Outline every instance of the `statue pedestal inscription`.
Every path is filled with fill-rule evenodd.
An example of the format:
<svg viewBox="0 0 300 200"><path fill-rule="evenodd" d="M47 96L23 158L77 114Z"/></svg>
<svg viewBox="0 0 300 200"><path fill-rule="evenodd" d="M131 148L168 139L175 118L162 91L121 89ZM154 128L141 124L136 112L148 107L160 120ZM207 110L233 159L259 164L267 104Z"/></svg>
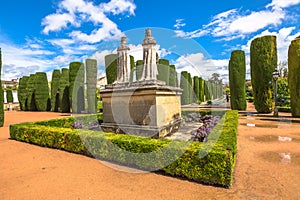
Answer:
<svg viewBox="0 0 300 200"><path fill-rule="evenodd" d="M182 92L181 88L166 86L165 82L156 79L157 73L157 67L156 42L151 33L151 29L147 29L145 38L143 42L144 51L143 49L143 69L141 78L137 81L128 83L130 71L128 60L128 53L129 49L126 45L126 39L124 36L121 40L121 44L118 50L118 68L116 82L110 85L107 85L100 93L102 98L103 108L103 122L101 125L102 130L106 132L126 133L143 136L154 137L163 137L177 131L181 122L181 103L180 99Z"/></svg>

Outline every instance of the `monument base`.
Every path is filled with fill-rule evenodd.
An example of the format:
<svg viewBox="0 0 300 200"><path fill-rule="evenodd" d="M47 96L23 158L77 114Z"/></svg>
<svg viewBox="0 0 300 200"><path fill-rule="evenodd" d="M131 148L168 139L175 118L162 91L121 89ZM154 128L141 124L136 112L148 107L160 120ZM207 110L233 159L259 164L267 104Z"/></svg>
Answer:
<svg viewBox="0 0 300 200"><path fill-rule="evenodd" d="M163 137L169 134L171 134L177 131L181 122L181 105L180 98L182 91L180 88L167 86L159 81L144 81L140 82L116 84L106 86L106 88L100 92L102 98L103 108L103 122L101 125L102 130L106 132L125 133L143 136L158 137Z"/></svg>

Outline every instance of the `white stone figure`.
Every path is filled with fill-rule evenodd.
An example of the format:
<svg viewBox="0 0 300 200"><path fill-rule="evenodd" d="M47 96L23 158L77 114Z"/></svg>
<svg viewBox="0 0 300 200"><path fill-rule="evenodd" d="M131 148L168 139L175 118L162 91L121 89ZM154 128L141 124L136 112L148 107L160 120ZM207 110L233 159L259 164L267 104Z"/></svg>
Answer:
<svg viewBox="0 0 300 200"><path fill-rule="evenodd" d="M129 82L130 78L130 58L128 52L131 49L126 45L127 39L126 37L122 37L121 39L121 43L117 50L118 57L117 60L117 72L116 83Z"/></svg>
<svg viewBox="0 0 300 200"><path fill-rule="evenodd" d="M143 49L143 64L142 75L140 79L141 81L144 80L156 80L157 78L158 71L157 70L157 60L156 45L156 41L153 37L151 33L151 29L146 29L146 34L145 38L142 43Z"/></svg>

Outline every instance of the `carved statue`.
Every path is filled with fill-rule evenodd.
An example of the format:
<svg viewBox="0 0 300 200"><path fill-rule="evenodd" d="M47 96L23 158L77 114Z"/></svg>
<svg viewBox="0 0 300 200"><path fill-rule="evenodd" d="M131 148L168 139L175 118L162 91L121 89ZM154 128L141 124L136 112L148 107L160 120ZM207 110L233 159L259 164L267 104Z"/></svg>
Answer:
<svg viewBox="0 0 300 200"><path fill-rule="evenodd" d="M117 64L118 64L117 68L117 72L116 83L129 82L130 78L130 58L128 54L128 51L131 49L126 45L127 39L126 37L122 37L121 39L121 43L117 50L118 57L117 60Z"/></svg>
<svg viewBox="0 0 300 200"><path fill-rule="evenodd" d="M144 80L156 80L157 78L158 71L157 70L157 60L156 45L156 41L153 37L151 31L151 29L146 29L145 38L142 43L143 49L143 64L142 75L140 79L141 81Z"/></svg>

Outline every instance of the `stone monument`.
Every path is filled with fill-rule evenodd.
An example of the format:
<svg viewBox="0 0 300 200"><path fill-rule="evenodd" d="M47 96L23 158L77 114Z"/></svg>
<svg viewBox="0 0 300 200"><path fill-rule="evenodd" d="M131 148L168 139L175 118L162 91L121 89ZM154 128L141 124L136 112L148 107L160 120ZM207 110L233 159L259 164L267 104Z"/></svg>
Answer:
<svg viewBox="0 0 300 200"><path fill-rule="evenodd" d="M114 84L106 85L105 89L100 92L103 104L103 122L101 125L102 130L106 132L124 133L152 137L162 137L177 131L181 122L181 104L180 97L182 93L181 88L168 86L162 81L157 81L157 63L156 42L151 33L151 29L146 29L145 38L142 43L143 47L143 67L141 79L134 82L129 82L130 68L128 50L130 49L126 45L126 39L124 36L121 40L121 44L118 49L118 62L116 82Z"/></svg>

